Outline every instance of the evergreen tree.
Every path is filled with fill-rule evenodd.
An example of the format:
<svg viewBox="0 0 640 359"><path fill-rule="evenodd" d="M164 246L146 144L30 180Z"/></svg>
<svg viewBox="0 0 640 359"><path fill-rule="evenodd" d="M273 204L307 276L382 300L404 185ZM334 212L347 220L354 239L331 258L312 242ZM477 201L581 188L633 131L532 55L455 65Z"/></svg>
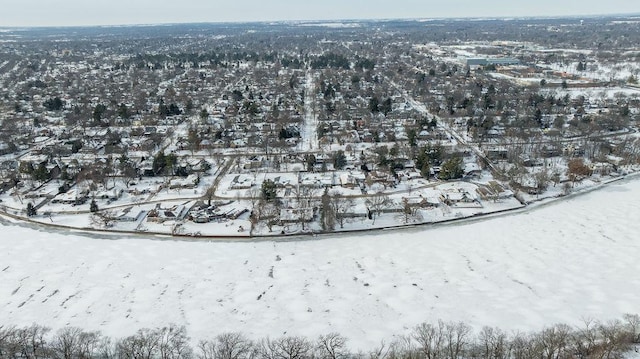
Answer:
<svg viewBox="0 0 640 359"><path fill-rule="evenodd" d="M463 162L461 157L455 157L445 162L442 166L440 173L438 177L442 180L447 180L461 178L464 172L462 166Z"/></svg>
<svg viewBox="0 0 640 359"><path fill-rule="evenodd" d="M33 204L30 201L27 205L26 210L27 216L30 217L35 216L37 213L37 211Z"/></svg>
<svg viewBox="0 0 640 359"><path fill-rule="evenodd" d="M339 170L343 169L346 165L347 159L346 161L346 156L343 150L338 150L333 157L333 160L334 168Z"/></svg>
<svg viewBox="0 0 640 359"><path fill-rule="evenodd" d="M310 154L306 156L306 160L307 170L309 172L313 172L317 160L315 156L316 155Z"/></svg>
<svg viewBox="0 0 640 359"><path fill-rule="evenodd" d="M205 120L208 119L209 115L208 111L204 108L200 111L200 113L199 115L201 120Z"/></svg>
<svg viewBox="0 0 640 359"><path fill-rule="evenodd" d="M123 103L121 103L118 108L118 116L123 119L128 119L132 116L131 115L127 106Z"/></svg>
<svg viewBox="0 0 640 359"><path fill-rule="evenodd" d="M262 183L261 193L262 191L262 198L267 202L272 202L276 199L277 193L277 189L276 185L272 180L268 179Z"/></svg>
<svg viewBox="0 0 640 359"><path fill-rule="evenodd" d="M392 102L391 98L386 98L379 106L379 111L383 113L385 116L389 114L388 113L392 112Z"/></svg>
<svg viewBox="0 0 640 359"><path fill-rule="evenodd" d="M410 147L414 148L417 147L417 131L414 129L412 128L407 130L407 134L408 140Z"/></svg>
<svg viewBox="0 0 640 359"><path fill-rule="evenodd" d="M428 162L424 162L422 166L420 167L421 175L426 179L428 179L430 176L430 167Z"/></svg>
<svg viewBox="0 0 640 359"><path fill-rule="evenodd" d="M154 158L152 166L153 171L155 175L156 175L162 172L166 165L165 155L164 155L163 151L160 151Z"/></svg>
<svg viewBox="0 0 640 359"><path fill-rule="evenodd" d="M102 104L98 104L94 109L92 116L92 117L95 122L97 122L101 121L104 115L107 110L107 108L106 106Z"/></svg>
<svg viewBox="0 0 640 359"><path fill-rule="evenodd" d="M94 213L99 211L98 205L97 204L95 200L96 199L92 199L91 203L90 204L90 212Z"/></svg>
<svg viewBox="0 0 640 359"><path fill-rule="evenodd" d="M64 101L63 101L58 97L54 97L56 98L49 99L43 103L43 106L49 111L59 111L63 109L64 105Z"/></svg>
<svg viewBox="0 0 640 359"><path fill-rule="evenodd" d="M41 163L34 170L32 173L32 177L35 181L44 182L48 181L51 177L50 173L46 166L42 163Z"/></svg>
<svg viewBox="0 0 640 359"><path fill-rule="evenodd" d="M380 111L379 106L379 99L375 96L373 96L369 101L369 110L373 113L377 113Z"/></svg>

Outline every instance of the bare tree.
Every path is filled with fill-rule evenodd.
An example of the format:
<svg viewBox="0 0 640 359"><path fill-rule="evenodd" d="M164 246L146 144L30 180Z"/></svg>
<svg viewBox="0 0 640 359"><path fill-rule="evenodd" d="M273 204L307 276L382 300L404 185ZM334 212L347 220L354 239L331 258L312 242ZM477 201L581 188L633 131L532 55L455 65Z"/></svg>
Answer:
<svg viewBox="0 0 640 359"><path fill-rule="evenodd" d="M403 212L402 210L403 216L403 220L406 225L412 221L418 222L422 220L422 216L419 211L419 207L416 205L412 205L406 197L402 199Z"/></svg>
<svg viewBox="0 0 640 359"><path fill-rule="evenodd" d="M582 327L574 329L564 324L555 325L536 333L526 334L517 333L509 336L499 329L484 327L478 335L473 335L469 326L461 323L439 321L435 324L424 323L415 327L409 336L396 336L390 344L382 343L368 352L354 355L347 350L345 338L336 333L320 336L314 343L303 337L283 337L274 340L266 339L256 344L239 333L222 334L210 340L199 342L197 358L202 359L333 359L359 358L382 359L450 359L473 358L498 359L622 359L631 349L640 321L637 315L624 315L626 323L619 320L601 323L586 319ZM85 332L77 328L65 328L48 338L49 328L34 325L26 328L0 327L0 359L190 359L194 357L185 328L172 325L162 328L140 330L135 334L120 340L113 346L110 339L95 332Z"/></svg>
<svg viewBox="0 0 640 359"><path fill-rule="evenodd" d="M306 223L312 220L309 215L311 212L314 205L314 188L310 186L305 186L299 185L294 189L294 194L296 201L298 215L297 219L301 226L303 232L306 228Z"/></svg>
<svg viewBox="0 0 640 359"><path fill-rule="evenodd" d="M570 354L568 349L571 329L567 324L558 324L552 327L544 329L537 337L537 339L542 347L542 352L543 358L550 359L554 359L563 358Z"/></svg>
<svg viewBox="0 0 640 359"><path fill-rule="evenodd" d="M331 333L326 335L322 335L318 338L316 343L317 357L320 359L340 359L348 357L348 351L346 347L346 343L347 339L337 333Z"/></svg>
<svg viewBox="0 0 640 359"><path fill-rule="evenodd" d="M403 335L396 338L389 346L387 354L387 358L418 359L423 359L422 354L417 348L413 339L410 335L408 336Z"/></svg>
<svg viewBox="0 0 640 359"><path fill-rule="evenodd" d="M445 333L445 322L439 321L437 325L427 323L423 323L414 328L412 335L417 342L420 350L426 359L436 359L444 357Z"/></svg>
<svg viewBox="0 0 640 359"><path fill-rule="evenodd" d="M446 324L445 329L445 340L447 352L448 353L447 357L450 359L455 359L463 357L467 349L468 343L468 338L471 332L471 328L466 324L462 322L457 323L450 323Z"/></svg>
<svg viewBox="0 0 640 359"><path fill-rule="evenodd" d="M200 355L200 359L250 359L255 357L255 349L254 344L240 333L227 333L216 336L213 340L207 341L202 341L199 343Z"/></svg>
<svg viewBox="0 0 640 359"><path fill-rule="evenodd" d="M370 210L372 215L373 223L374 225L376 219L380 214L384 208L388 206L391 202L388 196L382 192L379 192L374 195L370 197L366 200L366 204L367 204Z"/></svg>
<svg viewBox="0 0 640 359"><path fill-rule="evenodd" d="M160 337L157 332L157 331L149 329L140 329L136 334L125 338L121 340L117 343L117 354L119 358L130 359L154 359L158 354L160 342Z"/></svg>
<svg viewBox="0 0 640 359"><path fill-rule="evenodd" d="M280 209L277 202L269 202L262 198L258 198L256 202L252 208L252 213L250 218L252 225L252 233L257 228L261 227L263 223L267 226L269 232L272 232L273 226L279 223L279 213Z"/></svg>
<svg viewBox="0 0 640 359"><path fill-rule="evenodd" d="M600 346L601 352L597 354L599 358L607 359L614 358L621 358L624 352L628 351L631 342L627 332L625 332L623 324L618 319L607 323L598 325L598 332L601 339Z"/></svg>
<svg viewBox="0 0 640 359"><path fill-rule="evenodd" d="M171 325L157 330L156 334L159 338L158 350L160 359L188 359L193 356L186 330L184 326L179 326Z"/></svg>
<svg viewBox="0 0 640 359"><path fill-rule="evenodd" d="M535 336L525 335L526 334L517 333L512 340L512 351L514 359L527 359L542 358L543 354L542 352L543 348L540 344L540 341L536 340Z"/></svg>
<svg viewBox="0 0 640 359"><path fill-rule="evenodd" d="M261 347L259 351L259 357L262 359L302 359L311 358L313 345L307 338L290 336L291 337L283 337L273 340L267 339L262 341Z"/></svg>
<svg viewBox="0 0 640 359"><path fill-rule="evenodd" d="M96 350L97 352L96 356L101 359L119 359L118 356L117 345L113 343L111 339L107 337L102 337L99 342Z"/></svg>
<svg viewBox="0 0 640 359"><path fill-rule="evenodd" d="M118 167L123 183L128 187L131 181L133 181L138 175L138 170L133 162L124 155L119 159Z"/></svg>
<svg viewBox="0 0 640 359"><path fill-rule="evenodd" d="M596 324L592 319L587 318L583 320L583 325L574 332L571 337L572 347L572 351L582 358L587 358L592 357L594 352L598 345L598 334Z"/></svg>
<svg viewBox="0 0 640 359"><path fill-rule="evenodd" d="M509 358L511 353L507 334L498 328L487 327L483 327L478 336L479 351L478 355L483 358L490 359L505 359Z"/></svg>
<svg viewBox="0 0 640 359"><path fill-rule="evenodd" d="M75 358L86 359L91 358L97 355L101 342L101 335L97 332L86 332L79 328L72 327L60 329L51 341L49 346L51 355L54 359L77 359Z"/></svg>
<svg viewBox="0 0 640 359"><path fill-rule="evenodd" d="M32 326L20 329L15 332L14 343L18 345L19 355L16 357L21 357L27 359L45 359L47 356L47 344L45 337L50 330L49 328L34 324Z"/></svg>
<svg viewBox="0 0 640 359"><path fill-rule="evenodd" d="M98 228L109 228L113 226L116 220L116 212L113 210L101 210L94 213L90 215L90 221L93 227Z"/></svg>
<svg viewBox="0 0 640 359"><path fill-rule="evenodd" d="M352 211L355 206L355 203L353 199L342 196L338 191L334 191L330 194L330 198L331 206L335 214L335 218L340 225L340 228L344 228L344 225L347 219L347 215Z"/></svg>
<svg viewBox="0 0 640 359"><path fill-rule="evenodd" d="M591 175L591 170L584 162L582 158L576 158L569 160L567 174L571 180L574 185L576 181L581 181L582 179Z"/></svg>
<svg viewBox="0 0 640 359"><path fill-rule="evenodd" d="M535 186L538 193L544 192L547 188L548 187L549 175L546 166L538 172L533 175Z"/></svg>
<svg viewBox="0 0 640 359"><path fill-rule="evenodd" d="M261 215L261 209L263 208L262 203L261 197L261 193L260 189L254 187L250 189L246 192L246 196L249 197L251 204L251 210L250 221L251 225L250 234L252 235L254 231L257 227L260 222L259 222Z"/></svg>
<svg viewBox="0 0 640 359"><path fill-rule="evenodd" d="M385 359L389 358L390 351L390 346L388 345L383 341L381 341L380 345L375 348L368 353L368 358L371 359Z"/></svg>
<svg viewBox="0 0 640 359"><path fill-rule="evenodd" d="M18 331L20 330L12 326L8 327L0 326L0 358L13 358L18 357L21 350L21 345L18 339Z"/></svg>
<svg viewBox="0 0 640 359"><path fill-rule="evenodd" d="M636 314L624 314L623 318L626 323L627 330L630 334L631 339L633 343L640 343L640 315Z"/></svg>
<svg viewBox="0 0 640 359"><path fill-rule="evenodd" d="M328 192L328 188L325 188L323 195L321 197L321 226L324 231L331 231L335 230L336 214L335 210L331 204L331 198Z"/></svg>
<svg viewBox="0 0 640 359"><path fill-rule="evenodd" d="M211 206L212 199L215 197L215 190L217 189L213 185L207 189L205 193L204 197L207 201L207 205L210 206Z"/></svg>

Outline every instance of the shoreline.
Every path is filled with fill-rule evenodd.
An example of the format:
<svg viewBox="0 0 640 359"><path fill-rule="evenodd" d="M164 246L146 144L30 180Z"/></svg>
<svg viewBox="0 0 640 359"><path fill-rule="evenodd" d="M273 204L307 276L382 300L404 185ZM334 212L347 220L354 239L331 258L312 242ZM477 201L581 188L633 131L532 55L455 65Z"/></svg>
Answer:
<svg viewBox="0 0 640 359"><path fill-rule="evenodd" d="M145 231L112 230L86 227L78 227L33 220L27 217L12 214L0 209L0 223L4 222L31 228L36 230L49 228L58 231L70 231L85 237L99 237L105 239L117 240L122 238L113 238L121 236L140 237L153 240L171 240L189 242L262 242L266 241L281 242L306 241L312 239L320 239L347 234L361 234L392 231L402 231L414 229L424 229L485 221L494 218L523 213L567 200L605 188L614 183L635 180L640 178L640 170L622 176L611 178L593 185L578 189L566 195L551 196L524 202L520 207L503 209L485 213L480 212L469 216L446 219L439 221L405 224L382 227L356 229L326 232L316 232L264 235L207 235L175 234L159 232Z"/></svg>

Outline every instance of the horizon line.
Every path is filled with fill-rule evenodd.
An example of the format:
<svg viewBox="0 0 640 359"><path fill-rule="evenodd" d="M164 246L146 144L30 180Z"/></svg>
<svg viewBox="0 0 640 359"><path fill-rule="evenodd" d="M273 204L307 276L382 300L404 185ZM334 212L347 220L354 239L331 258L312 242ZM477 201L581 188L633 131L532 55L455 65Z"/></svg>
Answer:
<svg viewBox="0 0 640 359"><path fill-rule="evenodd" d="M58 25L30 25L0 26L0 29L10 30L23 29L53 29L76 28L84 28L135 27L171 26L180 25L205 25L228 24L260 24L317 23L331 23L348 22L352 23L363 22L382 22L405 21L427 21L458 20L486 21L495 20L514 20L537 19L555 19L602 18L631 17L640 16L640 12L633 12L629 13L618 13L555 15L529 15L511 16L507 15L495 16L464 16L460 17L446 16L439 17L391 18L352 18L330 19L301 19L279 20L239 20L217 21L197 21L144 23L98 24Z"/></svg>

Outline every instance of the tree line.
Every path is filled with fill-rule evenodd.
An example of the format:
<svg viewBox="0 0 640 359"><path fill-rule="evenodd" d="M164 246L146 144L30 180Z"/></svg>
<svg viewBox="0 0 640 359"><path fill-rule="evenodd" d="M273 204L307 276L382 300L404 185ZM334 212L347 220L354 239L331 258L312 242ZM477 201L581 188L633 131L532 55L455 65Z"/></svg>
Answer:
<svg viewBox="0 0 640 359"><path fill-rule="evenodd" d="M15 359L153 359L327 359L353 358L384 359L406 358L447 359L479 358L496 359L560 359L567 358L590 359L614 359L623 357L640 346L640 315L625 314L622 320L603 322L585 319L581 325L574 327L564 324L557 324L533 333L507 332L499 328L485 327L475 333L469 325L461 322L449 322L423 323L413 328L408 334L396 336L389 342L383 342L367 351L352 352L347 345L347 338L337 333L321 335L314 339L297 336L286 336L253 340L240 333L225 333L199 342L194 346L184 327L172 325L154 329L141 329L133 335L118 340L114 340L97 332L91 332L72 327L64 328L52 334L50 328L34 324L28 327L0 326L0 358Z"/></svg>

